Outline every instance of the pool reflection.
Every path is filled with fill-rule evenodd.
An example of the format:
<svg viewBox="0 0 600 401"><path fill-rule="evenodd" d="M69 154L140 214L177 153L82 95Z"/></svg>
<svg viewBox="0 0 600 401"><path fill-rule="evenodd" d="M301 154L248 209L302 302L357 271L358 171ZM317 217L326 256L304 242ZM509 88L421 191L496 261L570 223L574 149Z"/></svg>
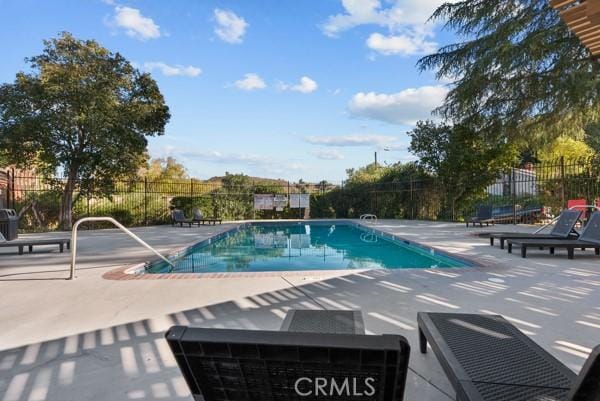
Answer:
<svg viewBox="0 0 600 401"><path fill-rule="evenodd" d="M183 256L176 260L174 273L282 271L356 269L436 268L465 266L461 262L435 253L430 250L388 240L351 225L311 224L264 224L249 226L238 231L230 233L215 241L190 248ZM163 263L157 263L149 268L150 273L162 273L170 271Z"/></svg>

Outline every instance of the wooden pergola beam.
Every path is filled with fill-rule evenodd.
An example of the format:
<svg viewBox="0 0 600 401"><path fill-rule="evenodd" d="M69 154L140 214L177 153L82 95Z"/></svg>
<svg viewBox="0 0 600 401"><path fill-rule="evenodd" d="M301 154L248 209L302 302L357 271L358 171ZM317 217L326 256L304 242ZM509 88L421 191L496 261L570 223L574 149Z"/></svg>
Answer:
<svg viewBox="0 0 600 401"><path fill-rule="evenodd" d="M594 28L596 27L590 23L589 26L575 31L578 37L583 38L596 35L598 34L598 30Z"/></svg>
<svg viewBox="0 0 600 401"><path fill-rule="evenodd" d="M551 0L550 3L551 7L558 9L568 5L576 2L576 0Z"/></svg>
<svg viewBox="0 0 600 401"><path fill-rule="evenodd" d="M559 11L559 15L569 28L582 42L594 56L600 57L600 0L550 0L550 6Z"/></svg>

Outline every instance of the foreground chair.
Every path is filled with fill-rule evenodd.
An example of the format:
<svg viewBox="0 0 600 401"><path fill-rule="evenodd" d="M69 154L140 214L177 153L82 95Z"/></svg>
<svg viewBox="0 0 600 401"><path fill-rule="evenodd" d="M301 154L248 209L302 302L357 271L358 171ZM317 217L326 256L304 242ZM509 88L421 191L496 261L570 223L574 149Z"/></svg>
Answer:
<svg viewBox="0 0 600 401"><path fill-rule="evenodd" d="M417 316L419 331L420 351L426 354L428 341L457 395L457 400L490 400L523 401L527 400L568 401L596 401L600 399L600 345L595 347L578 376L534 342L501 316L490 315L419 312Z"/></svg>
<svg viewBox="0 0 600 401"><path fill-rule="evenodd" d="M172 225L175 226L173 225L179 224L182 228L183 224L187 224L190 228L192 225L194 220L186 218L184 213L183 211L178 209L174 209L171 214Z"/></svg>
<svg viewBox="0 0 600 401"><path fill-rule="evenodd" d="M494 239L498 239L500 242L500 248L504 250L504 244L507 239L568 239L575 239L579 235L574 228L581 215L582 212L578 210L564 210L561 213L552 231L548 234L518 233L512 233L506 232L489 234L490 241L490 245L494 246Z"/></svg>
<svg viewBox="0 0 600 401"><path fill-rule="evenodd" d="M192 212L193 216L192 220L193 222L198 224L198 225L202 224L204 225L206 223L216 225L216 223L222 224L222 219L212 218L208 218L204 217L201 211L197 208L193 208Z"/></svg>
<svg viewBox="0 0 600 401"><path fill-rule="evenodd" d="M485 222L488 227L490 223L495 224L495 220L492 214L493 209L491 205L479 205L476 209L476 215L468 219L466 222L467 228L470 223L474 226L477 224L479 224L481 228Z"/></svg>
<svg viewBox="0 0 600 401"><path fill-rule="evenodd" d="M70 249L71 240L68 238L44 239L18 239L10 241L6 241L6 240L2 234L0 234L0 247L17 247L19 256L23 254L24 247L28 247L29 254L33 252L33 247L43 245L59 245L59 251L63 253L65 245L67 249Z"/></svg>
<svg viewBox="0 0 600 401"><path fill-rule="evenodd" d="M582 249L591 248L595 249L596 255L600 255L600 210L592 214L588 222L582 231L578 239L565 239L561 240L553 239L508 239L508 252L512 254L512 249L515 245L521 247L521 256L526 259L528 247L536 247L549 248L551 254L554 254L555 248L567 249L568 259L573 259L575 249Z"/></svg>
<svg viewBox="0 0 600 401"><path fill-rule="evenodd" d="M290 311L282 327L285 331L263 331L193 328L173 325L166 334L166 338L178 364L195 400L216 401L335 400L363 400L402 401L404 393L410 348L405 338L397 335L373 335L355 334L361 324L354 324L357 311Z"/></svg>

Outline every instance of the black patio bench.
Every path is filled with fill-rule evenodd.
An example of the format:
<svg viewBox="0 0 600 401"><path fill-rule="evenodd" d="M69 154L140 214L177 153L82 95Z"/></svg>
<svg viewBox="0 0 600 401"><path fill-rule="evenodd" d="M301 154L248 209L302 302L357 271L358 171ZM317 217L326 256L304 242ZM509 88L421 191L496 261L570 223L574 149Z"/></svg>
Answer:
<svg viewBox="0 0 600 401"><path fill-rule="evenodd" d="M216 223L222 224L222 219L216 218L204 218L200 220L193 220L193 223L195 223L198 225L205 225L205 223L209 225L216 225Z"/></svg>
<svg viewBox="0 0 600 401"><path fill-rule="evenodd" d="M465 221L468 228L470 223L474 228L478 223L481 228L485 222L487 227L490 223L495 224L496 220L493 215L493 209L491 205L479 205L476 209L476 215L471 217Z"/></svg>
<svg viewBox="0 0 600 401"><path fill-rule="evenodd" d="M180 227L183 227L183 224L187 224L190 228L194 222L192 219L190 219L186 218L184 213L183 211L178 209L174 209L171 213L171 225L174 226L178 223Z"/></svg>
<svg viewBox="0 0 600 401"><path fill-rule="evenodd" d="M166 334L166 338L195 401L260 401L295 400L402 401L404 394L410 349L407 339L398 335L365 335L360 314L354 311L289 311L280 331L266 331L193 328L182 326L172 326Z"/></svg>
<svg viewBox="0 0 600 401"><path fill-rule="evenodd" d="M23 254L24 247L28 247L29 253L33 252L33 247L41 245L59 245L59 250L62 254L64 251L64 247L70 250L70 246L71 240L68 238L62 238L60 239L33 239L29 240L25 239L20 239L9 241L4 242L0 242L0 247L17 247L19 256Z"/></svg>
<svg viewBox="0 0 600 401"><path fill-rule="evenodd" d="M206 223L214 225L218 222L220 224L222 224L222 219L218 218L213 218L205 217L202 213L198 208L194 208L192 211L193 216L192 221L194 223L198 224L198 225L202 224L203 225Z"/></svg>
<svg viewBox="0 0 600 401"><path fill-rule="evenodd" d="M596 401L600 399L600 346L595 347L578 376L501 316L491 315L419 312L417 316L419 331L420 353L427 353L427 343L429 343L456 393L457 400L530 401L541 400L564 401Z"/></svg>
<svg viewBox="0 0 600 401"><path fill-rule="evenodd" d="M527 249L533 247L542 249L549 248L550 254L554 254L556 248L561 248L567 250L568 259L574 259L574 255L575 249L580 249L584 251L589 248L594 249L596 255L600 255L600 210L593 213L577 239L508 239L508 252L512 253L513 246L517 246L521 248L521 257L527 258Z"/></svg>
<svg viewBox="0 0 600 401"><path fill-rule="evenodd" d="M526 239L522 240L512 239L508 241L508 252L511 253L514 245L520 247L522 259L527 257L527 249L532 248L538 249L548 248L551 255L555 254L555 248L567 249L567 259L574 259L574 254L576 249L580 249L584 251L587 249L594 249L596 255L600 255L600 243L595 243L585 242L581 240L540 240Z"/></svg>
<svg viewBox="0 0 600 401"><path fill-rule="evenodd" d="M500 249L504 249L505 241L510 240L532 239L536 240L543 239L552 239L556 240L569 239L576 239L579 235L574 228L578 221L581 215L581 211L571 210L566 210L561 213L552 230L549 234L522 233L516 232L509 232L491 233L487 234L490 240L490 246L494 246L494 239L498 239L500 243Z"/></svg>

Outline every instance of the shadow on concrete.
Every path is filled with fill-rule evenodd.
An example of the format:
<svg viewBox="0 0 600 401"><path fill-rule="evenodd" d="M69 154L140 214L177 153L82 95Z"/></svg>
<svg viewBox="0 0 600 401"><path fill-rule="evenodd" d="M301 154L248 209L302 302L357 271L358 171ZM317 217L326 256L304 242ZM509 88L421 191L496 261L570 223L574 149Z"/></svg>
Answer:
<svg viewBox="0 0 600 401"><path fill-rule="evenodd" d="M176 324L201 327L276 330L289 309L361 309L368 333L392 333L404 335L412 345L411 361L406 400L453 400L453 392L433 354L422 355L417 352L416 311L470 312L502 314L549 351L575 369L580 368L600 330L600 307L597 302L600 285L600 271L580 268L567 269L556 273L562 277L561 285L530 267L515 267L509 271L485 274L459 269L413 269L405 271L373 271L311 282L298 277L282 277L293 286L288 288L123 324L33 344L0 352L0 401L91 400L192 400L163 336L169 327Z"/></svg>

